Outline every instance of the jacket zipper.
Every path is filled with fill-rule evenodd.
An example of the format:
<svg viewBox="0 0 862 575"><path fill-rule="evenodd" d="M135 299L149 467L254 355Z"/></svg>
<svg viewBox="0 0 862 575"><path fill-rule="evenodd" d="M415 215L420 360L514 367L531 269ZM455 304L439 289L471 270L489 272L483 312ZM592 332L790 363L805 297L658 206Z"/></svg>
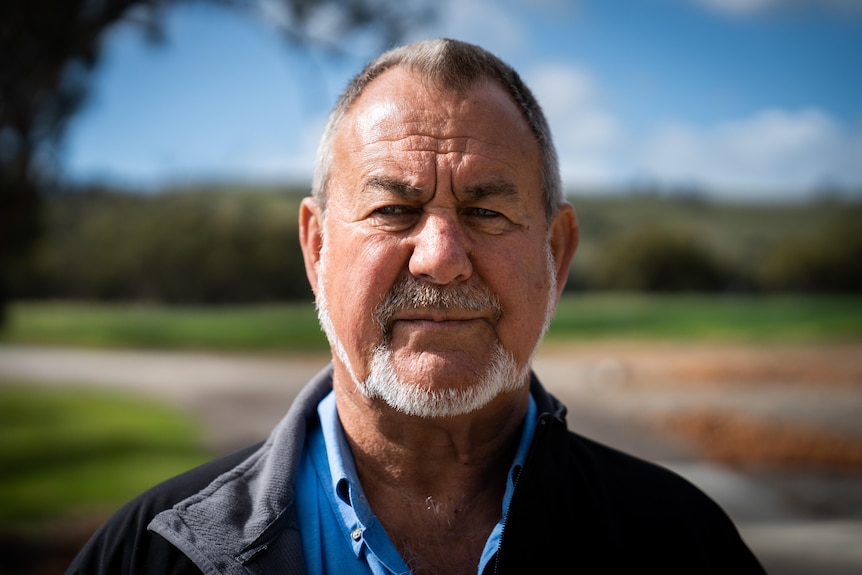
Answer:
<svg viewBox="0 0 862 575"><path fill-rule="evenodd" d="M509 518L512 502L514 502L518 492L518 487L521 479L532 458L534 452L543 435L543 433L548 427L549 420L554 416L548 413L541 414L537 421L532 442L523 466L515 479L513 483L513 491L509 506L506 511L506 515L504 519L499 542L494 563L494 574L499 573L502 547L505 540L506 528Z"/></svg>

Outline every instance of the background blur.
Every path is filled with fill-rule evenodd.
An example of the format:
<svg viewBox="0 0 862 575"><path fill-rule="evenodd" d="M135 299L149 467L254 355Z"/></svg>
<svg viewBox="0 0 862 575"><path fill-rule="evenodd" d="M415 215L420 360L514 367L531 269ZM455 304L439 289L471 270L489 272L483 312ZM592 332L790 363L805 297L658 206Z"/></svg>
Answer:
<svg viewBox="0 0 862 575"><path fill-rule="evenodd" d="M348 79L382 49L421 38L448 36L480 44L513 65L531 86L549 117L559 151L564 182L581 222L582 240L559 312L536 362L539 375L571 409L570 427L686 474L727 508L772 573L851 573L862 569L862 225L862 4L853 0L457 0L401 2L394 0L39 0L0 8L0 523L0 573L57 573L96 526L121 503L160 479L265 436L299 387L327 361L297 243L296 209L309 187L316 147L330 108Z"/></svg>

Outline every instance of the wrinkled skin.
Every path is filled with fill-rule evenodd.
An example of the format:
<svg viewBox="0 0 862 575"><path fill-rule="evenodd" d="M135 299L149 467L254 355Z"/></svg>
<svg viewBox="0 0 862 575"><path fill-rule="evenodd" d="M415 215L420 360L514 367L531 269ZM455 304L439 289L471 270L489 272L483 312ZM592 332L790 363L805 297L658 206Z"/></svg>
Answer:
<svg viewBox="0 0 862 575"><path fill-rule="evenodd" d="M312 200L306 200L301 211L302 241L311 286L318 292L325 287L332 326L349 360L349 367L336 357L336 380L352 381L350 370L359 382L368 376L372 351L383 341L384 331L374 322L374 310L402 273L440 285L470 282L485 285L499 298L504 313L497 317L488 311L428 310L397 314L388 326L397 374L404 384L442 388L469 385L486 371L494 344L498 340L520 368L527 366L542 335L545 321L561 291L577 241L577 227L571 206L565 205L548 226L546 222L539 171L540 150L519 110L500 86L481 82L462 95L427 87L405 70L396 67L375 80L352 107L336 138L325 220ZM319 269L321 250L326 249L326 270ZM552 269L548 270L548 241L553 259Z"/></svg>

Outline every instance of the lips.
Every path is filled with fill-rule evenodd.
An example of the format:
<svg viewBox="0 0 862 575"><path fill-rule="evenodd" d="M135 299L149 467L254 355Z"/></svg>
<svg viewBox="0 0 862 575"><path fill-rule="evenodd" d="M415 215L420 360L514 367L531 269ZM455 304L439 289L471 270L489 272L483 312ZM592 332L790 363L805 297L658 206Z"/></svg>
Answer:
<svg viewBox="0 0 862 575"><path fill-rule="evenodd" d="M479 315L473 310L468 311L427 309L415 309L413 310L405 310L394 315L391 319L392 323L399 321L428 322L438 323L457 322L461 322L477 320L489 319L490 314Z"/></svg>
<svg viewBox="0 0 862 575"><path fill-rule="evenodd" d="M457 316L450 314L429 314L409 314L393 318L387 327L384 336L390 344L394 338L402 342L411 341L413 345L426 350L435 349L455 349L464 350L479 342L480 334L488 334L488 328L494 329L489 317L476 317L474 313L468 317L463 315Z"/></svg>

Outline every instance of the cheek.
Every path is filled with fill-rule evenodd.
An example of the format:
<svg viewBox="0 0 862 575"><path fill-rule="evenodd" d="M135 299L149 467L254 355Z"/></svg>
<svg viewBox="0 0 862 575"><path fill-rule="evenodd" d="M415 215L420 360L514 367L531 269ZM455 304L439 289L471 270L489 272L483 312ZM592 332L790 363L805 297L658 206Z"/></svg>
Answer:
<svg viewBox="0 0 862 575"><path fill-rule="evenodd" d="M500 298L505 293L510 294L511 299L525 305L536 298L536 294L546 292L549 287L547 252L544 241L535 240L515 243L511 245L489 243L475 260L477 267L484 279L499 291Z"/></svg>
<svg viewBox="0 0 862 575"><path fill-rule="evenodd" d="M357 238L343 230L338 230L333 232L338 235L338 240L325 244L322 276L333 322L339 330L339 335L347 346L353 345L370 336L375 337L379 331L373 320L373 311L394 283L402 268L399 267L397 253L388 242L365 238ZM363 348L375 345L366 342Z"/></svg>
<svg viewBox="0 0 862 575"><path fill-rule="evenodd" d="M499 336L504 346L514 352L514 347L527 347L531 349L540 336L543 328L552 285L551 279L548 274L547 255L544 249L522 249L502 250L498 248L495 252L496 256L493 260L489 260L480 273L483 279L501 300L504 308L504 314L499 326Z"/></svg>

